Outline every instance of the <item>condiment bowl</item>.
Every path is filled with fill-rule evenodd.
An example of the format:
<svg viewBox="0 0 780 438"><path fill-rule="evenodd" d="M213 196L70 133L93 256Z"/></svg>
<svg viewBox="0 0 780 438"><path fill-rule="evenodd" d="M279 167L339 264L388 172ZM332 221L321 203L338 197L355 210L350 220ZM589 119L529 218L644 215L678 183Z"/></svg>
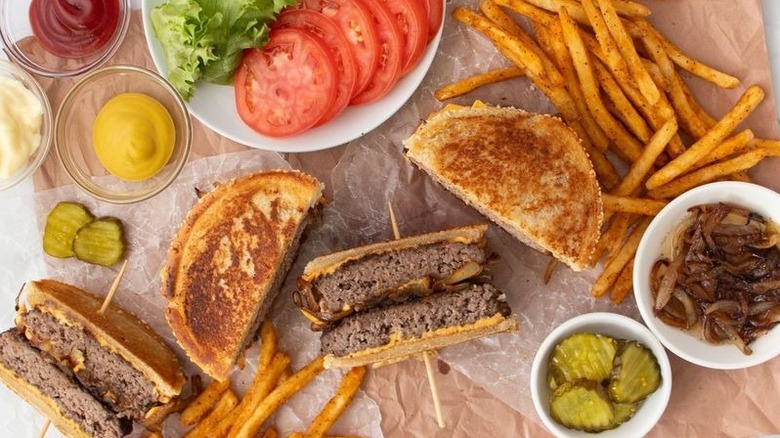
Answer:
<svg viewBox="0 0 780 438"><path fill-rule="evenodd" d="M12 175L7 178L0 178L0 191L8 189L16 185L31 175L41 166L49 151L52 140L52 133L53 119L51 107L49 101L45 92L34 78L24 70L11 63L0 60L0 76L18 80L28 89L32 92L41 103L42 111L42 118L40 134L40 143L24 165Z"/></svg>
<svg viewBox="0 0 780 438"><path fill-rule="evenodd" d="M622 438L641 437L647 434L660 419L668 403L672 386L672 377L670 364L665 350L652 333L642 324L628 317L617 314L600 312L584 314L573 318L560 325L546 337L537 351L532 365L530 386L534 406L543 423L557 438L569 438L596 437L603 438ZM615 428L597 433L591 433L570 429L556 422L550 415L550 406L551 392L548 382L548 370L550 358L557 344L572 334L583 332L597 333L617 339L636 340L652 351L660 367L662 380L658 389L641 402L635 414L631 419Z"/></svg>
<svg viewBox="0 0 780 438"><path fill-rule="evenodd" d="M780 194L759 185L741 182L717 182L698 187L679 196L669 203L652 221L640 242L635 259L633 278L633 289L638 308L647 326L669 350L686 361L705 367L717 369L740 369L760 364L780 355L780 328L776 327L750 344L753 354L745 355L734 345L729 343L718 345L710 344L700 338L697 332L689 333L668 325L654 315L654 300L650 285L650 273L654 264L664 253L670 235L677 230L681 223L688 215L688 209L697 205L721 202L742 207L762 215L776 224L780 224Z"/></svg>
<svg viewBox="0 0 780 438"><path fill-rule="evenodd" d="M142 67L119 65L98 69L82 78L66 95L58 112L55 123L55 148L58 156L68 174L79 187L94 197L107 202L123 204L145 200L159 193L171 184L179 174L187 161L191 148L191 121L185 104L173 87L163 77ZM117 95L130 92L146 94L160 102L172 116L175 130L175 142L172 154L167 164L153 177L140 181L125 181L107 172L98 159L93 146L93 123L104 104Z"/></svg>
<svg viewBox="0 0 780 438"><path fill-rule="evenodd" d="M118 19L116 27L108 42L93 53L83 57L73 58L67 58L48 52L39 42L33 33L30 17L30 10L31 0L0 0L0 37L5 46L5 52L10 58L28 71L48 77L67 77L81 75L98 67L110 58L119 48L128 30L131 13L131 7L130 0L118 0ZM54 8L54 1L47 0L46 8Z"/></svg>

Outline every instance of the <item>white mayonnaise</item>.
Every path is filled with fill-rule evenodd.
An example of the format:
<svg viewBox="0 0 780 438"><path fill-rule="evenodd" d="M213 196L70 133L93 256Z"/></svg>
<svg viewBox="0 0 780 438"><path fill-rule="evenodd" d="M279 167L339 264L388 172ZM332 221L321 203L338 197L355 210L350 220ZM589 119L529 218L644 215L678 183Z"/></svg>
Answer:
<svg viewBox="0 0 780 438"><path fill-rule="evenodd" d="M33 92L28 89L18 80L6 77L0 77L0 178L8 178L25 165L30 157L38 147L40 142L43 111L42 105Z"/></svg>

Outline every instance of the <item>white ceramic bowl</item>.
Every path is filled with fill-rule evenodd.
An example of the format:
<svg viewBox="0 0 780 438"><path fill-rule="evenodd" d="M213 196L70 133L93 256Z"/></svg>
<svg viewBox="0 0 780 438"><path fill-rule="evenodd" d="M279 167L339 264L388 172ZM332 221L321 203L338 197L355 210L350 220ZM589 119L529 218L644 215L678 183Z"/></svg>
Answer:
<svg viewBox="0 0 780 438"><path fill-rule="evenodd" d="M610 438L623 438L642 437L650 431L661 417L667 405L671 392L672 382L671 367L665 350L652 333L642 324L630 318L618 314L608 313L590 313L575 317L563 323L549 334L542 343L533 361L530 384L533 402L537 413L545 425L557 438L580 438L587 437ZM614 429L596 433L588 433L567 428L554 421L549 413L550 391L547 378L550 356L558 343L570 335L581 332L589 332L603 334L617 339L636 340L650 349L658 361L661 370L662 382L658 389L644 400L630 420Z"/></svg>
<svg viewBox="0 0 780 438"><path fill-rule="evenodd" d="M773 358L780 354L780 329L776 328L750 344L753 351L752 355L745 355L732 344L712 345L686 332L667 325L655 317L653 310L653 300L650 288L650 272L653 265L662 253L662 246L668 236L688 214L688 209L693 206L710 203L723 202L743 207L760 214L776 223L780 223L780 194L762 186L740 182L718 182L701 186L684 193L669 203L653 220L646 231L639 245L635 260L633 278L633 288L636 301L642 317L649 328L670 351L689 362L705 367L719 369L740 369L760 364Z"/></svg>

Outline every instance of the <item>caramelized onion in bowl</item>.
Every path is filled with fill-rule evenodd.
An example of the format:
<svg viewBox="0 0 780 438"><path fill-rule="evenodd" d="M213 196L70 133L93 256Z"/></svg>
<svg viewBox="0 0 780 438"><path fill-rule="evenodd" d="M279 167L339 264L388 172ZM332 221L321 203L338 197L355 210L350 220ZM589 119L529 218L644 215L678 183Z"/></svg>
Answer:
<svg viewBox="0 0 780 438"><path fill-rule="evenodd" d="M690 215L669 237L671 244L666 246L667 253L653 265L650 278L656 316L666 324L685 330L696 331L705 341L716 344L731 342L747 355L752 353L750 345L755 339L780 323L780 254L778 228L761 215L743 208L723 203L695 205L688 210Z"/></svg>

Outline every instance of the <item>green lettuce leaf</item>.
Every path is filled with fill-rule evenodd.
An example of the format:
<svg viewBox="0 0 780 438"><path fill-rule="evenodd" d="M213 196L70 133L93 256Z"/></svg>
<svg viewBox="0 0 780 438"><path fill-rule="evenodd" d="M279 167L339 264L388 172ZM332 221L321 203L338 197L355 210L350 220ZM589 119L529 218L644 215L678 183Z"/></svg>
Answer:
<svg viewBox="0 0 780 438"><path fill-rule="evenodd" d="M195 83L199 80L220 84L230 84L244 49L263 46L268 38L268 24L286 6L295 4L297 0L168 0L165 4L155 7L150 14L153 30L164 49L169 79L185 100L189 100L194 91Z"/></svg>

